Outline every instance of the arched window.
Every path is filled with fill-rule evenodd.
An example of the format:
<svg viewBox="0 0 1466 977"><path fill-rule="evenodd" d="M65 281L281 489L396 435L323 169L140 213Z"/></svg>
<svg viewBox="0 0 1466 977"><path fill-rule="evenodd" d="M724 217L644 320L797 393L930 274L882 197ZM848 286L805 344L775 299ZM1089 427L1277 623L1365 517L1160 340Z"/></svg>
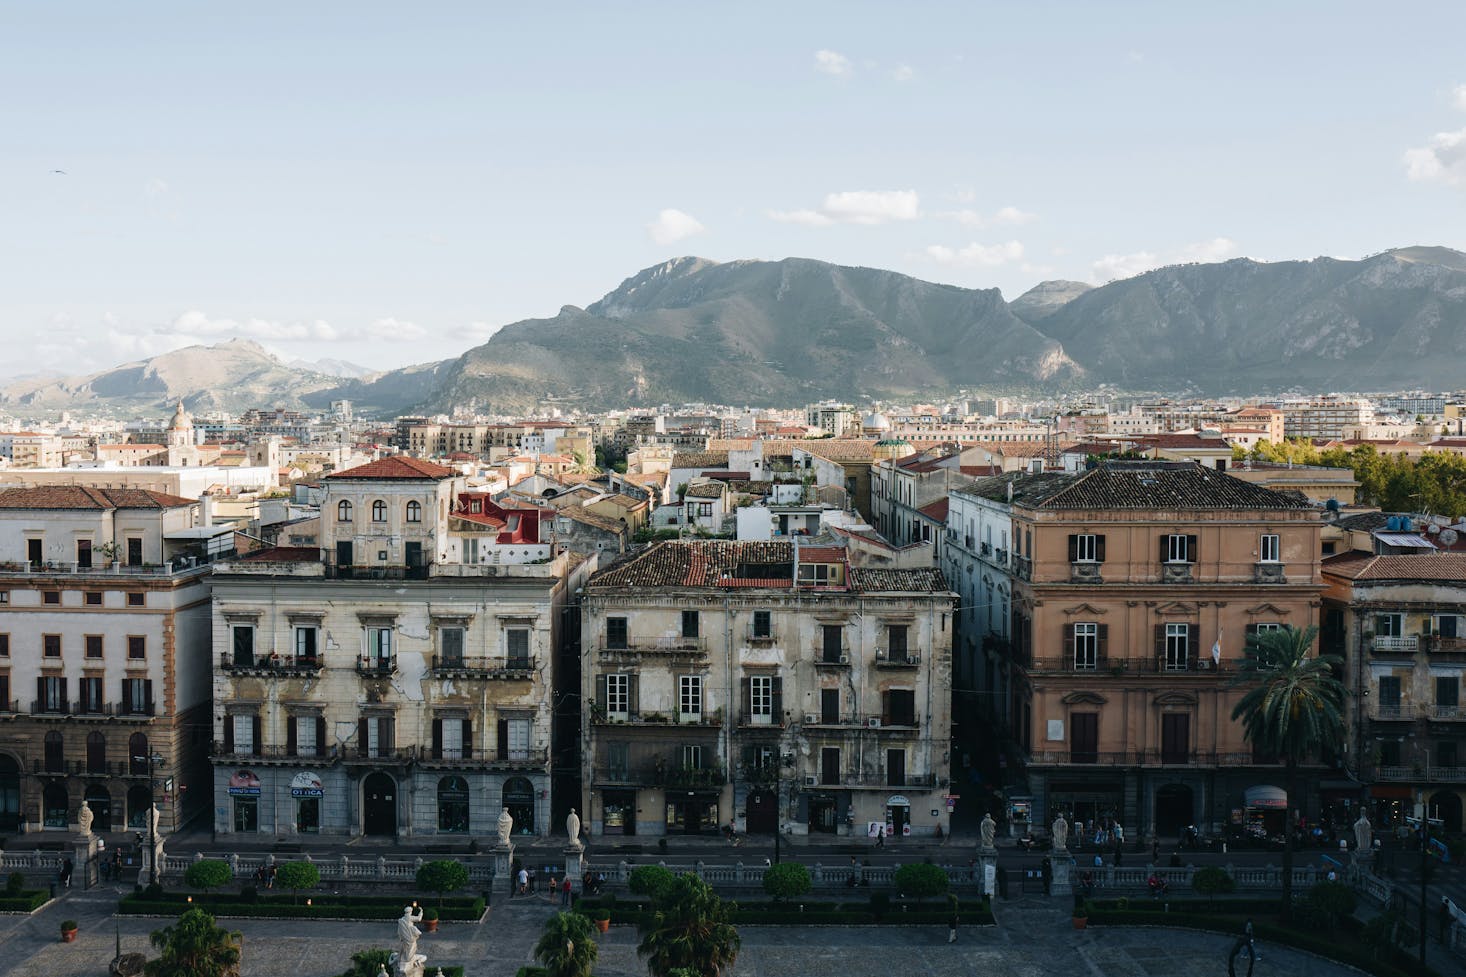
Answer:
<svg viewBox="0 0 1466 977"><path fill-rule="evenodd" d="M148 738L145 733L138 732L131 735L129 739L129 767L131 775L140 776L146 776L149 771L150 756Z"/></svg>
<svg viewBox="0 0 1466 977"><path fill-rule="evenodd" d="M469 829L470 799L468 784L464 778L455 776L441 778L438 785L438 831L443 832L453 832L466 833Z"/></svg>
<svg viewBox="0 0 1466 977"><path fill-rule="evenodd" d="M111 831L113 827L111 813L111 795L106 787L95 785L86 788L85 799L94 816L93 830L101 832Z"/></svg>
<svg viewBox="0 0 1466 977"><path fill-rule="evenodd" d="M409 523L417 523L421 522L422 514L422 505L416 500L407 502L406 509L406 521Z"/></svg>
<svg viewBox="0 0 1466 977"><path fill-rule="evenodd" d="M46 734L44 741L44 767L46 772L58 773L63 772L64 761L63 742L63 733L53 730Z"/></svg>
<svg viewBox="0 0 1466 977"><path fill-rule="evenodd" d="M387 506L385 502L381 500L377 500L372 503L372 522L387 522Z"/></svg>
<svg viewBox="0 0 1466 977"><path fill-rule="evenodd" d="M338 503L338 522L351 522L353 517L353 508L352 503L348 500L343 500Z"/></svg>
<svg viewBox="0 0 1466 977"><path fill-rule="evenodd" d="M87 772L92 773L105 773L106 763L106 742L104 734L98 731L94 731L88 734L86 744L86 754Z"/></svg>
<svg viewBox="0 0 1466 977"><path fill-rule="evenodd" d="M43 822L45 827L65 829L69 826L69 797L65 784L60 782L47 783L43 790Z"/></svg>

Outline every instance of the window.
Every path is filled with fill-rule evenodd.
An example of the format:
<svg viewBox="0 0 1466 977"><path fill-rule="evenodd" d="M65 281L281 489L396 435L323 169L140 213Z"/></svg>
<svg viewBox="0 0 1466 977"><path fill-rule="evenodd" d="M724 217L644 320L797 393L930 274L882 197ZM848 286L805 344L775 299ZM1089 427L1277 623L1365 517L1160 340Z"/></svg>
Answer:
<svg viewBox="0 0 1466 977"><path fill-rule="evenodd" d="M1164 629L1164 669L1169 670L1186 670L1188 666L1189 650L1189 624L1165 624Z"/></svg>
<svg viewBox="0 0 1466 977"><path fill-rule="evenodd" d="M905 787L905 769L906 751L902 749L887 749L886 754L886 786L891 787Z"/></svg>
<svg viewBox="0 0 1466 977"><path fill-rule="evenodd" d="M414 500L407 502L405 510L405 518L407 523L420 523L422 520L422 505L418 502Z"/></svg>
<svg viewBox="0 0 1466 977"><path fill-rule="evenodd" d="M683 610L681 614L681 637L689 639L695 639L699 637L699 613L694 610Z"/></svg>
<svg viewBox="0 0 1466 977"><path fill-rule="evenodd" d="M840 748L836 747L822 747L821 752L820 781L821 785L839 785L841 778Z"/></svg>
<svg viewBox="0 0 1466 977"><path fill-rule="evenodd" d="M628 649L628 636L627 619L623 617L607 617L606 622L606 648L611 649Z"/></svg>
<svg viewBox="0 0 1466 977"><path fill-rule="evenodd" d="M1262 534L1260 538L1259 557L1260 562L1280 562L1280 536L1276 534Z"/></svg>
<svg viewBox="0 0 1466 977"><path fill-rule="evenodd" d="M295 746L294 755L299 756L318 756L317 728L317 716L296 716L291 719L294 725Z"/></svg>
<svg viewBox="0 0 1466 977"><path fill-rule="evenodd" d="M86 744L86 768L88 773L99 774L106 772L106 742L105 735L97 730L88 734Z"/></svg>
<svg viewBox="0 0 1466 977"><path fill-rule="evenodd" d="M248 714L235 714L227 718L232 725L233 752L240 754L253 754L255 750L254 732L256 724L256 716Z"/></svg>
<svg viewBox="0 0 1466 977"><path fill-rule="evenodd" d="M690 675L679 676L679 696L678 703L680 715L697 719L701 717L702 709L702 676Z"/></svg>
<svg viewBox="0 0 1466 977"><path fill-rule="evenodd" d="M1070 534L1069 539L1069 559L1071 563L1078 562L1104 562L1105 536L1093 534Z"/></svg>
<svg viewBox="0 0 1466 977"><path fill-rule="evenodd" d="M80 702L83 712L94 715L100 714L104 711L103 704L103 679L99 677L83 677L79 682Z"/></svg>
<svg viewBox="0 0 1466 977"><path fill-rule="evenodd" d="M250 666L254 665L255 629L253 625L234 625L231 629L231 639L232 663L236 666Z"/></svg>
<svg viewBox="0 0 1466 977"><path fill-rule="evenodd" d="M606 709L609 717L624 720L628 717L630 710L630 675L619 673L605 676L606 682Z"/></svg>
<svg viewBox="0 0 1466 977"><path fill-rule="evenodd" d="M1466 636L1466 628L1462 627L1462 616L1453 614L1443 614L1435 616L1433 623L1433 631L1437 637L1451 639Z"/></svg>
<svg viewBox="0 0 1466 977"><path fill-rule="evenodd" d="M830 564L817 564L803 563L799 565L798 582L815 585L828 585L830 581Z"/></svg>
<svg viewBox="0 0 1466 977"><path fill-rule="evenodd" d="M1170 563L1194 563L1196 556L1196 535L1170 534L1162 537L1162 554L1163 562Z"/></svg>
<svg viewBox="0 0 1466 977"><path fill-rule="evenodd" d="M233 831L238 832L258 832L258 797L250 796L234 796L233 801Z"/></svg>
<svg viewBox="0 0 1466 977"><path fill-rule="evenodd" d="M681 756L681 765L683 770L703 770L703 747L699 745L682 745Z"/></svg>
<svg viewBox="0 0 1466 977"><path fill-rule="evenodd" d="M531 723L529 719L521 718L513 718L502 721L504 729L505 739L500 746L508 752L505 759L522 761L530 759L530 739Z"/></svg>
<svg viewBox="0 0 1466 977"><path fill-rule="evenodd" d="M1161 740L1161 763L1166 764L1183 764L1189 762L1189 713L1166 713L1162 715Z"/></svg>
<svg viewBox="0 0 1466 977"><path fill-rule="evenodd" d="M104 640L102 635L86 635L84 639L84 654L86 659L100 659L104 657Z"/></svg>
<svg viewBox="0 0 1466 977"><path fill-rule="evenodd" d="M530 646L530 630L526 628L511 628L506 631L507 647L507 656L510 667L523 668L531 667Z"/></svg>
<svg viewBox="0 0 1466 977"><path fill-rule="evenodd" d="M752 636L756 638L767 638L772 637L772 631L771 612L767 611L753 611Z"/></svg>
<svg viewBox="0 0 1466 977"><path fill-rule="evenodd" d="M387 506L384 500L375 500L372 504L372 521L375 523L385 523L387 520Z"/></svg>
<svg viewBox="0 0 1466 977"><path fill-rule="evenodd" d="M389 716L364 716L358 720L358 748L362 756L378 758L388 757L393 753L395 732L393 718Z"/></svg>
<svg viewBox="0 0 1466 977"><path fill-rule="evenodd" d="M915 691L910 689L894 689L885 692L882 721L884 725L903 726L917 726L917 719L915 705Z"/></svg>
<svg viewBox="0 0 1466 977"><path fill-rule="evenodd" d="M1378 700L1380 709L1382 713L1388 710L1398 713L1401 703L1401 680L1399 676L1381 676L1378 680Z"/></svg>
<svg viewBox="0 0 1466 977"><path fill-rule="evenodd" d="M133 678L122 680L123 704L123 714L138 715L153 715L154 707L152 693L152 679Z"/></svg>
<svg viewBox="0 0 1466 977"><path fill-rule="evenodd" d="M103 603L103 593L99 591L87 591L84 596L84 604L88 606L101 606Z"/></svg>
<svg viewBox="0 0 1466 977"><path fill-rule="evenodd" d="M79 568L92 568L92 541L89 539L80 539L76 541L76 561Z"/></svg>
<svg viewBox="0 0 1466 977"><path fill-rule="evenodd" d="M46 733L44 740L44 770L49 773L59 773L64 771L64 741L62 732L53 730Z"/></svg>
<svg viewBox="0 0 1466 977"><path fill-rule="evenodd" d="M338 503L337 510L337 516L338 522L345 523L350 523L353 519L353 504L348 500L342 500Z"/></svg>
<svg viewBox="0 0 1466 977"><path fill-rule="evenodd" d="M904 662L908 660L908 638L909 628L905 625L889 625L888 630L888 640L887 659L892 662Z"/></svg>
<svg viewBox="0 0 1466 977"><path fill-rule="evenodd" d="M1070 713L1070 762L1077 764L1098 764L1098 724L1099 714L1092 712Z"/></svg>
<svg viewBox="0 0 1466 977"><path fill-rule="evenodd" d="M67 709L66 683L64 678L46 676L38 678L37 683L38 706L40 711L50 713L64 713Z"/></svg>
<svg viewBox="0 0 1466 977"><path fill-rule="evenodd" d="M839 625L822 625L822 661L826 663L838 663L844 655L843 640L843 627Z"/></svg>
<svg viewBox="0 0 1466 977"><path fill-rule="evenodd" d="M617 782L623 782L630 779L629 744L622 742L612 742L607 744L606 780Z"/></svg>
<svg viewBox="0 0 1466 977"><path fill-rule="evenodd" d="M1398 613L1375 614L1375 633L1377 637L1403 637L1404 629L1403 615Z"/></svg>
<svg viewBox="0 0 1466 977"><path fill-rule="evenodd" d="M10 635L7 633L0 633L0 657L9 657L10 653Z"/></svg>
<svg viewBox="0 0 1466 977"><path fill-rule="evenodd" d="M127 637L127 656L129 661L140 661L146 659L146 640L145 636L132 635Z"/></svg>
<svg viewBox="0 0 1466 977"><path fill-rule="evenodd" d="M1458 676L1435 676L1435 714L1439 717L1448 718L1456 716L1459 702L1459 690L1460 680Z"/></svg>
<svg viewBox="0 0 1466 977"><path fill-rule="evenodd" d="M43 594L43 604L48 605L59 605L61 602L61 595L59 591L45 591Z"/></svg>
<svg viewBox="0 0 1466 977"><path fill-rule="evenodd" d="M831 725L838 724L840 719L839 709L840 703L840 693L838 688L825 688L820 690L821 700L820 720L822 724Z"/></svg>
<svg viewBox="0 0 1466 977"><path fill-rule="evenodd" d="M471 731L466 729L469 721L455 717L450 718L440 718L435 720L434 738L435 755L440 758L455 760L471 755Z"/></svg>
<svg viewBox="0 0 1466 977"><path fill-rule="evenodd" d="M753 724L768 725L773 723L773 678L769 676L755 676L750 679L750 707L749 711L750 719Z"/></svg>
<svg viewBox="0 0 1466 977"><path fill-rule="evenodd" d="M367 632L367 646L369 658L373 664L380 666L390 666L392 659L392 627L368 627Z"/></svg>
<svg viewBox="0 0 1466 977"><path fill-rule="evenodd" d="M438 830L442 832L465 833L469 830L470 810L470 793L467 781L463 777L451 776L440 780L437 793L438 805Z"/></svg>
<svg viewBox="0 0 1466 977"><path fill-rule="evenodd" d="M1099 639L1100 625L1093 623L1075 623L1073 627L1073 665L1076 670L1094 671L1099 666Z"/></svg>
<svg viewBox="0 0 1466 977"><path fill-rule="evenodd" d="M129 592L126 596L126 605L130 607L141 607L145 606L146 596L144 592Z"/></svg>
<svg viewBox="0 0 1466 977"><path fill-rule="evenodd" d="M62 655L62 640L60 635L53 634L43 635L43 656L46 658L60 658Z"/></svg>
<svg viewBox="0 0 1466 977"><path fill-rule="evenodd" d="M311 661L316 659L318 644L318 628L312 625L296 626L294 630L295 646L295 656L298 660Z"/></svg>

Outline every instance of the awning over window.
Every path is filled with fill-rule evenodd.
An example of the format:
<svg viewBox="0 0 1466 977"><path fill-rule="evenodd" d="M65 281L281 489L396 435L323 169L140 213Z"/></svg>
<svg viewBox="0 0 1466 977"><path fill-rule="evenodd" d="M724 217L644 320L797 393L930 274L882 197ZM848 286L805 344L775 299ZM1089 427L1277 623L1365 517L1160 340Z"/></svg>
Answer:
<svg viewBox="0 0 1466 977"><path fill-rule="evenodd" d="M1244 795L1244 803L1247 808L1268 809L1287 809L1287 794L1283 789L1269 785L1259 785L1245 789Z"/></svg>

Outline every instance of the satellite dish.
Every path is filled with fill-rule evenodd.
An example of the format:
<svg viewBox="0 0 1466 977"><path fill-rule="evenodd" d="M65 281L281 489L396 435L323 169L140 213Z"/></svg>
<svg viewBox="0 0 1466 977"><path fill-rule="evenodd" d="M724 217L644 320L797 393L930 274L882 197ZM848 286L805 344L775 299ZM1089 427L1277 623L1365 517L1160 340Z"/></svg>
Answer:
<svg viewBox="0 0 1466 977"><path fill-rule="evenodd" d="M1427 533L1434 534L1441 532L1441 527L1433 522L1425 526Z"/></svg>
<svg viewBox="0 0 1466 977"><path fill-rule="evenodd" d="M1446 546L1452 546L1458 541L1458 534L1455 530L1447 528L1441 531L1439 535L1440 543Z"/></svg>

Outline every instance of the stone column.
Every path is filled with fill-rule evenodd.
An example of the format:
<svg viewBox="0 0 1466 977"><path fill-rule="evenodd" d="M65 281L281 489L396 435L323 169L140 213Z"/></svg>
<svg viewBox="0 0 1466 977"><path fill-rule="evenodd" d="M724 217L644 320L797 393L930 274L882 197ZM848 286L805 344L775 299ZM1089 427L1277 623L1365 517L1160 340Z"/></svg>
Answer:
<svg viewBox="0 0 1466 977"><path fill-rule="evenodd" d="M976 857L975 880L978 884L981 893L995 899L997 894L996 872L998 854L995 848L979 848Z"/></svg>
<svg viewBox="0 0 1466 977"><path fill-rule="evenodd" d="M565 878L571 880L573 891L578 891L584 873L585 851L583 845L571 845L563 848Z"/></svg>
<svg viewBox="0 0 1466 977"><path fill-rule="evenodd" d="M515 884L513 865L515 847L512 842L496 845L489 851L493 861L495 879L507 879L507 893L513 897L515 890Z"/></svg>
<svg viewBox="0 0 1466 977"><path fill-rule="evenodd" d="M1071 896L1073 891L1072 877L1073 859L1066 849L1052 853L1051 859L1051 895Z"/></svg>
<svg viewBox="0 0 1466 977"><path fill-rule="evenodd" d="M93 860L96 856L98 840L97 836L88 831L75 834L70 841L70 856L73 862L72 885L84 889L91 888L99 876Z"/></svg>

